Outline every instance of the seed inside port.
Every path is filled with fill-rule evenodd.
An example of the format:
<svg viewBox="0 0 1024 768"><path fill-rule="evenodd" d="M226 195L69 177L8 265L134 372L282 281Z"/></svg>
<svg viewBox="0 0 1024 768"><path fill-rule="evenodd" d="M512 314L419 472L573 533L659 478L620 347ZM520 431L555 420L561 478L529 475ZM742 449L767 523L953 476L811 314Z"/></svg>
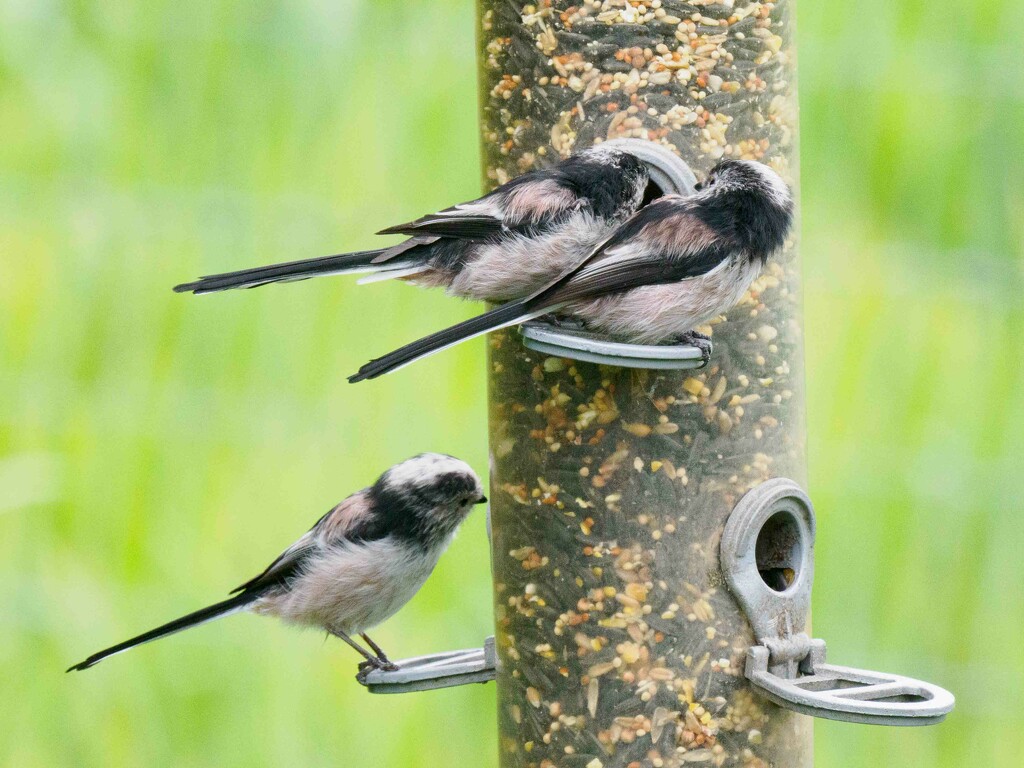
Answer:
<svg viewBox="0 0 1024 768"><path fill-rule="evenodd" d="M755 548L755 557L758 570L764 583L775 592L784 592L798 579L804 552L804 547L798 523L790 512L784 510L775 513L763 525L757 537Z"/></svg>

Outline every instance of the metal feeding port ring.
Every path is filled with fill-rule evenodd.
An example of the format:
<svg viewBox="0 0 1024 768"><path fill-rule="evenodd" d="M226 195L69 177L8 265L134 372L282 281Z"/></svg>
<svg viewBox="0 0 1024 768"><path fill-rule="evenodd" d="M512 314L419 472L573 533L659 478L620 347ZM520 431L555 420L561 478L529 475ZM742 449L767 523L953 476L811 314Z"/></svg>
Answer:
<svg viewBox="0 0 1024 768"><path fill-rule="evenodd" d="M663 194L675 194L686 196L694 195L697 180L695 175L686 162L665 146L656 142L634 138L621 138L604 141L600 146L613 148L633 155L646 164L651 182L657 186Z"/></svg>
<svg viewBox="0 0 1024 768"><path fill-rule="evenodd" d="M739 500L726 522L720 546L721 563L728 585L747 615L758 644L748 649L744 673L759 693L780 706L810 716L868 724L906 726L940 723L956 704L953 695L939 686L899 675L871 671L825 663L826 643L805 634L813 579L814 513L810 499L796 482L779 477L756 486Z"/></svg>
<svg viewBox="0 0 1024 768"><path fill-rule="evenodd" d="M519 326L524 345L528 348L547 355L573 359L587 362L625 367L668 370L698 368L703 366L702 354L698 348L687 345L638 345L615 341L601 335L581 330L563 328L541 321L533 321ZM694 194L697 181L693 172L685 162L664 145L651 141L633 138L605 140L601 146L614 148L634 155L647 165L651 182L664 194L676 194L687 196Z"/></svg>

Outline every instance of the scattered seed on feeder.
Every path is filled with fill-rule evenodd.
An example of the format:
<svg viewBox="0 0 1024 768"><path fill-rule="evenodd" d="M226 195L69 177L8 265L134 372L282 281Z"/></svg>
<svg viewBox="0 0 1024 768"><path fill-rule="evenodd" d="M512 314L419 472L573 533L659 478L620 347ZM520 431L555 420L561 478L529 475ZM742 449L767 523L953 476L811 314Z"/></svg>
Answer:
<svg viewBox="0 0 1024 768"><path fill-rule="evenodd" d="M491 334L491 425L497 441L494 476L503 481L493 500L497 604L514 602L498 621L499 650L509 671L500 677L503 719L509 717L511 703L538 716L537 732L518 724L503 730L522 737L502 742L502 766L577 768L800 765L803 723L752 695L742 681L743 653L752 640L717 569L717 537L724 516L747 489L779 473L802 478L801 375L797 266L786 257L769 265L738 308L710 329L716 347L710 368L693 375L636 371L530 356L512 331ZM628 135L673 147L697 172L705 172L721 157L761 160L789 179L795 125L788 0L731 7L729 3L599 0L526 4L482 0L483 119L488 179L494 183L550 163L587 144ZM490 136L509 142L503 154ZM531 703L543 691L543 708Z"/></svg>

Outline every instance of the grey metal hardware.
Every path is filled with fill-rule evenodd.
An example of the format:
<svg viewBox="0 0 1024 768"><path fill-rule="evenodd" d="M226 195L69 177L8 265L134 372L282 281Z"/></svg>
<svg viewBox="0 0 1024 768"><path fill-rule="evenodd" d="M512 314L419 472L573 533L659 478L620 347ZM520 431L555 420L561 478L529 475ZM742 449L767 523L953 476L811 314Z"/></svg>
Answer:
<svg viewBox="0 0 1024 768"><path fill-rule="evenodd" d="M585 331L560 328L540 321L532 321L519 326L524 345L528 348L546 355L573 359L588 362L626 367L668 370L698 368L703 366L701 350L689 345L640 345L613 341L605 337Z"/></svg>
<svg viewBox="0 0 1024 768"><path fill-rule="evenodd" d="M433 690L473 683L484 683L494 680L496 665L494 636L486 638L483 648L443 652L397 661L398 670L390 671L375 669L358 679L371 693L386 694Z"/></svg>
<svg viewBox="0 0 1024 768"><path fill-rule="evenodd" d="M792 679L782 678L768 671L770 652L765 646L754 646L748 653L745 675L760 689L760 693L781 706L811 716L872 725L929 725L941 722L956 704L951 693L935 685L894 674L871 672L854 668L824 663L825 645L823 641L813 640L807 668L814 671Z"/></svg>
<svg viewBox="0 0 1024 768"><path fill-rule="evenodd" d="M955 705L953 694L933 684L893 674L876 672L825 663L826 647L824 640L809 638L804 632L807 623L813 579L814 513L810 499L797 483L784 477L763 482L740 499L727 520L720 548L722 567L730 588L746 614L758 643L748 650L744 673L761 694L782 707L815 717L879 725L927 725L941 722Z"/></svg>
<svg viewBox="0 0 1024 768"><path fill-rule="evenodd" d="M543 354L588 362L626 367L667 370L699 368L703 365L700 350L692 346L666 345L637 345L614 341L594 333L557 327L544 322L534 321L520 327L524 346ZM693 172L683 160L664 145L643 139L625 138L605 141L601 146L611 147L633 154L647 165L651 180L666 194L692 195L695 191L696 178Z"/></svg>

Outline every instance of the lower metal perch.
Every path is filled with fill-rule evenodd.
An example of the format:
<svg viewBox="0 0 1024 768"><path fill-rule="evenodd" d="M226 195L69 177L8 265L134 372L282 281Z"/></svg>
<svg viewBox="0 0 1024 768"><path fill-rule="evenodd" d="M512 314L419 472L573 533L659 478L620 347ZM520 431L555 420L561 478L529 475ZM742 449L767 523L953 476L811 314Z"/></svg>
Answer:
<svg viewBox="0 0 1024 768"><path fill-rule="evenodd" d="M918 726L938 724L954 709L955 699L950 692L936 685L900 675L824 663L826 643L816 639L811 641L811 651L801 665L800 674L792 678L784 678L768 672L771 653L766 646L755 646L748 651L745 675L757 688L759 693L780 706L809 716L863 724L894 726Z"/></svg>
<svg viewBox="0 0 1024 768"><path fill-rule="evenodd" d="M473 683L485 683L495 679L496 656L493 636L487 638L482 648L443 652L397 661L398 670L388 671L376 669L358 679L371 693L384 694L413 692L439 689Z"/></svg>
<svg viewBox="0 0 1024 768"><path fill-rule="evenodd" d="M814 717L866 724L894 726L932 725L942 721L955 705L954 695L937 685L899 675L825 663L826 645L822 639L812 639L804 632L809 616L814 563L815 513L809 497L797 483L786 478L776 478L760 484L740 499L727 521L721 540L721 561L726 580L746 614L758 643L748 649L744 673L758 693L783 708Z"/></svg>

